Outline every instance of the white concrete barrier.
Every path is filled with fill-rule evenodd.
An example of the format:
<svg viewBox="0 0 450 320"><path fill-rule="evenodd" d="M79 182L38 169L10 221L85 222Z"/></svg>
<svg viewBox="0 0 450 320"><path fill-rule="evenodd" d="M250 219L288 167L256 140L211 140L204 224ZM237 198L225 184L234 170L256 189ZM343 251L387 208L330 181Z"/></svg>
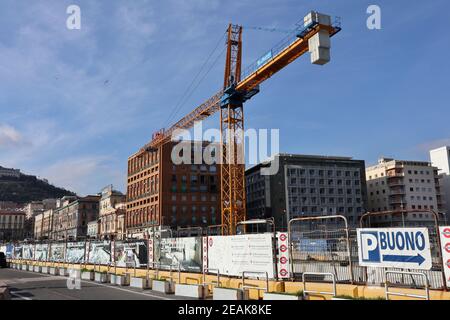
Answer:
<svg viewBox="0 0 450 320"><path fill-rule="evenodd" d="M67 269L68 273L68 276L74 278L81 278L81 270L77 269Z"/></svg>
<svg viewBox="0 0 450 320"><path fill-rule="evenodd" d="M21 270L26 271L28 270L28 268L26 264L22 264L21 266Z"/></svg>
<svg viewBox="0 0 450 320"><path fill-rule="evenodd" d="M120 286L129 286L130 284L130 277L127 273L127 275L116 275L116 284Z"/></svg>
<svg viewBox="0 0 450 320"><path fill-rule="evenodd" d="M48 274L49 270L47 269L50 269L46 266L42 266L41 269L41 273L46 274Z"/></svg>
<svg viewBox="0 0 450 320"><path fill-rule="evenodd" d="M110 278L109 280L110 284L116 285L116 279L117 275L115 274L110 274Z"/></svg>
<svg viewBox="0 0 450 320"><path fill-rule="evenodd" d="M179 296L188 297L199 299L204 299L206 295L206 287L202 285L190 284L176 284L175 287L175 295Z"/></svg>
<svg viewBox="0 0 450 320"><path fill-rule="evenodd" d="M92 271L83 271L81 274L81 279L84 280L88 280L93 281L94 279L94 272Z"/></svg>
<svg viewBox="0 0 450 320"><path fill-rule="evenodd" d="M301 296L291 295L287 294L275 293L269 293L265 292L263 296L263 300L303 300L303 297Z"/></svg>
<svg viewBox="0 0 450 320"><path fill-rule="evenodd" d="M213 300L248 300L248 290L237 289L231 288L224 288L214 287L213 290Z"/></svg>
<svg viewBox="0 0 450 320"><path fill-rule="evenodd" d="M69 275L68 273L68 269L66 268L59 268L59 273L61 276L65 276L64 277Z"/></svg>
<svg viewBox="0 0 450 320"><path fill-rule="evenodd" d="M152 290L159 292L161 292L167 294L173 294L174 292L174 285L172 281L158 280L152 280Z"/></svg>
<svg viewBox="0 0 450 320"><path fill-rule="evenodd" d="M33 269L34 272L41 273L41 266L35 265Z"/></svg>
<svg viewBox="0 0 450 320"><path fill-rule="evenodd" d="M49 270L49 274L54 275L59 275L59 268L55 267L50 267Z"/></svg>
<svg viewBox="0 0 450 320"><path fill-rule="evenodd" d="M105 273L95 272L95 276L94 278L95 282L104 283L110 282L109 281L110 279L109 274Z"/></svg>
<svg viewBox="0 0 450 320"><path fill-rule="evenodd" d="M151 287L151 282L149 279L145 278L135 277L131 277L130 280L130 287L132 287L142 289L150 289Z"/></svg>

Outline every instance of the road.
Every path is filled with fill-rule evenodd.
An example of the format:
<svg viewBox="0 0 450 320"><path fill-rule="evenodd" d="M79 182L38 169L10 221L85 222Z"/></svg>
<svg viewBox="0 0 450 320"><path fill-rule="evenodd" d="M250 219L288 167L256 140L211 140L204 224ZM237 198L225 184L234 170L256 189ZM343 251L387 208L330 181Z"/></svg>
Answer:
<svg viewBox="0 0 450 320"><path fill-rule="evenodd" d="M145 291L128 287L113 286L106 284L101 284L89 281L81 281L81 289L68 289L68 278L58 276L54 276L12 269L0 269L0 282L5 282L9 287L11 294L13 300L181 300L187 298L161 294L157 292L146 290Z"/></svg>

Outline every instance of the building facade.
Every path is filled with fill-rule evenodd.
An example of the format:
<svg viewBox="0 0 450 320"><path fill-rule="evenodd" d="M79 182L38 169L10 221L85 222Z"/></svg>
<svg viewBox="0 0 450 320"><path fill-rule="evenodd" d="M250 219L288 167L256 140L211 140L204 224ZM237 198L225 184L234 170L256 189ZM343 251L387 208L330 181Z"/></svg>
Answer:
<svg viewBox="0 0 450 320"><path fill-rule="evenodd" d="M99 222L96 220L89 222L87 226L87 238L90 239L98 239Z"/></svg>
<svg viewBox="0 0 450 320"><path fill-rule="evenodd" d="M102 191L102 195L100 200L99 223L99 238L106 240L124 240L126 235L125 228L126 200L126 196L119 191L113 190L112 186L109 186Z"/></svg>
<svg viewBox="0 0 450 320"><path fill-rule="evenodd" d="M219 191L220 179L220 170L216 164L207 164L202 161L198 164L173 164L171 156L175 142L168 142L157 150L141 151L128 158L128 167L127 202L126 224L127 232L132 237L142 237L148 232L152 230L152 226L169 226L173 228L180 227L205 226L220 223L220 195ZM188 142L193 148L205 148L207 143L197 142ZM193 152L189 158L191 163L195 163Z"/></svg>
<svg viewBox="0 0 450 320"><path fill-rule="evenodd" d="M22 211L18 210L0 210L0 241L7 241L24 240L24 230L25 218L26 214Z"/></svg>
<svg viewBox="0 0 450 320"><path fill-rule="evenodd" d="M365 210L367 202L367 193L365 179L365 161L344 157L336 157L301 155L279 154L271 160L260 164L246 171L247 219L267 219L273 217L278 230L286 230L289 221L294 218L303 217L338 215L342 215L346 217L350 225L355 225ZM264 175L263 170L272 167L276 167L277 162L279 169L274 175Z"/></svg>
<svg viewBox="0 0 450 320"><path fill-rule="evenodd" d="M71 197L64 197L59 201L60 207L54 210L53 217L53 233L52 237L54 240L79 239L87 238L88 227L87 229L88 222L98 220L99 214L99 204L100 196L94 196L92 195L81 198Z"/></svg>
<svg viewBox="0 0 450 320"><path fill-rule="evenodd" d="M407 210L424 210L424 212L412 213L405 216L398 215L394 216L390 215L380 216L374 218L376 223L380 225L388 224L390 225L400 223L407 219L409 225L423 226L434 223L433 215L426 211L431 210L438 212L442 210L442 201L437 168L432 166L430 162L397 160L386 158L381 158L377 165L368 167L366 170L369 204L368 209L372 212L377 212Z"/></svg>
<svg viewBox="0 0 450 320"><path fill-rule="evenodd" d="M430 158L433 166L438 168L439 179L440 187L441 187L442 203L443 210L447 217L450 213L450 146L446 146L436 149L430 151Z"/></svg>
<svg viewBox="0 0 450 320"><path fill-rule="evenodd" d="M0 177L5 177L20 178L21 174L20 170L19 169L5 168L0 166Z"/></svg>
<svg viewBox="0 0 450 320"><path fill-rule="evenodd" d="M34 234L35 230L39 230L43 227L38 224L36 227L35 221L36 217L43 214L47 210L55 209L57 205L57 199L46 199L41 201L35 201L28 203L25 207L26 216L25 227L25 238L31 238L38 239L38 237ZM43 220L39 221L42 223Z"/></svg>
<svg viewBox="0 0 450 320"><path fill-rule="evenodd" d="M34 239L37 240L46 240L51 238L53 230L53 217L54 209L49 209L51 210L47 210L42 213L35 216L34 227Z"/></svg>

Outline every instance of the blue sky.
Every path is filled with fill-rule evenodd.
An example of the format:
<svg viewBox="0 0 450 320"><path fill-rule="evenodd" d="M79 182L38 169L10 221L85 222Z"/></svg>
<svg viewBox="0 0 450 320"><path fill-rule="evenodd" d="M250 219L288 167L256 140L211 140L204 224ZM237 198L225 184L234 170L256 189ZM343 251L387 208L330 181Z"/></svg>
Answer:
<svg viewBox="0 0 450 320"><path fill-rule="evenodd" d="M446 0L421 1L297 0L220 1L216 0L142 0L124 1L60 0L48 1L1 0L0 9L0 165L19 168L25 172L48 178L54 184L69 188L81 194L95 193L109 183L124 191L127 157L150 139L152 133L167 124L169 115L230 22L244 25L244 67L269 50L284 34L252 30L245 27L292 28L310 9L342 17L343 31L333 39L332 62L324 67L311 65L308 57L302 57L261 86L261 92L246 104L246 128L280 128L280 152L351 156L371 164L381 156L409 159L428 160L428 149L450 143L449 119L450 115L449 59L450 43L450 3ZM223 56L173 119L177 120L219 90L223 82ZM80 5L83 24L81 30L67 30L66 25L66 7L71 4ZM382 29L374 31L366 28L366 9L372 3L382 8ZM206 122L209 127L220 125L217 114Z"/></svg>

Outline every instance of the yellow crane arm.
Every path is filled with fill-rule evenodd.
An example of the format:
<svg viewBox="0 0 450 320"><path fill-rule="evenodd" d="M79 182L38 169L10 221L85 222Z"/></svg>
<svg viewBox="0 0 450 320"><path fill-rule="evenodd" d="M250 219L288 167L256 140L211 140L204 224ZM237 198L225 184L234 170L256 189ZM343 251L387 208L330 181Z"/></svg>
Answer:
<svg viewBox="0 0 450 320"><path fill-rule="evenodd" d="M304 54L309 51L308 40L322 30L327 30L331 37L341 30L339 25L329 25L315 24L298 32L294 32L272 49L265 59L258 61L251 65L242 73L240 82L236 85L235 90L244 94L248 93L256 88L263 82ZM154 135L152 141L145 145L139 152L143 152L154 149L170 141L171 137L175 130L180 129L188 129L193 127L196 121L202 120L212 115L220 110L221 102L225 92L221 90L176 123L167 130L164 130Z"/></svg>

